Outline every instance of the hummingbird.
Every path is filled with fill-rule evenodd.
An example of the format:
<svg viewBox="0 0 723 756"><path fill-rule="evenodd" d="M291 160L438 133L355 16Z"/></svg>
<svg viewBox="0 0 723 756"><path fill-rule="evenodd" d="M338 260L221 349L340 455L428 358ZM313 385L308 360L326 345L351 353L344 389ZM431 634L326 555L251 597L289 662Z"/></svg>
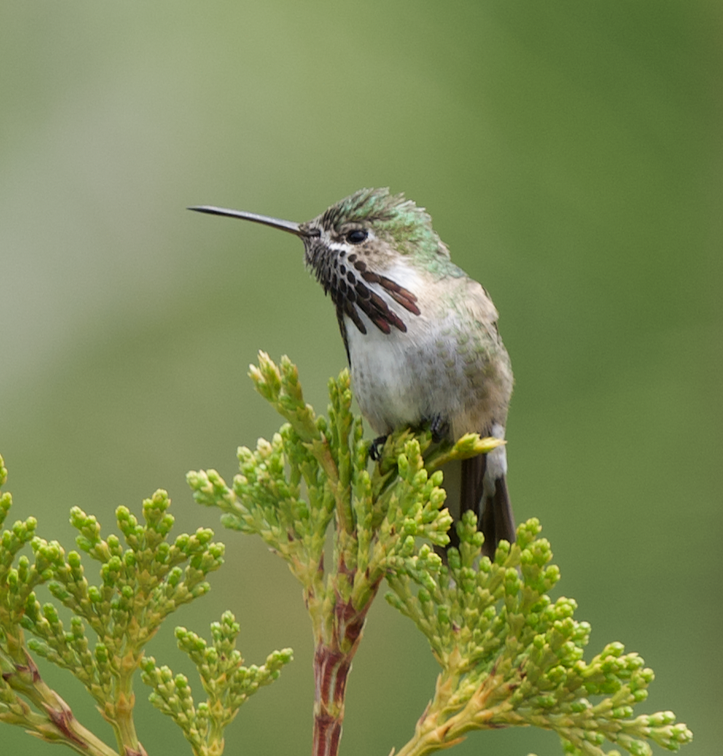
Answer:
<svg viewBox="0 0 723 756"><path fill-rule="evenodd" d="M404 426L416 428L429 424L435 441L455 441L469 432L503 439L513 382L510 360L497 328L498 313L486 290L451 261L448 248L433 229L430 214L410 200L385 188L358 190L308 222L298 223L249 212L199 205L190 210L260 223L298 236L304 244L305 262L334 304L351 372L352 385L362 414L377 436L371 447L372 458L377 458L387 435ZM451 464L461 465L458 505L450 501L450 511L454 519L472 509L484 536L483 553L492 557L500 540L515 541L515 524L506 482L507 462L504 444L487 453ZM458 545L454 527L450 532L451 544Z"/></svg>

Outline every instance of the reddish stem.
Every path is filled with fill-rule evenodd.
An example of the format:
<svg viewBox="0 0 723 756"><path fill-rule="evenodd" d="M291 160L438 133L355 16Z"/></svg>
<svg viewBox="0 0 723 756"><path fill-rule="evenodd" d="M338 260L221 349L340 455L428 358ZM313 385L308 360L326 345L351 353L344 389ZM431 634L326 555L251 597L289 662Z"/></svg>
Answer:
<svg viewBox="0 0 723 756"><path fill-rule="evenodd" d="M361 639L366 616L378 588L378 582L364 606L359 610L354 609L351 603L343 603L338 596L335 609L331 639L319 638L316 645L314 661L315 694L314 711L314 728L312 756L337 756L342 732L345 703L346 683L353 659Z"/></svg>

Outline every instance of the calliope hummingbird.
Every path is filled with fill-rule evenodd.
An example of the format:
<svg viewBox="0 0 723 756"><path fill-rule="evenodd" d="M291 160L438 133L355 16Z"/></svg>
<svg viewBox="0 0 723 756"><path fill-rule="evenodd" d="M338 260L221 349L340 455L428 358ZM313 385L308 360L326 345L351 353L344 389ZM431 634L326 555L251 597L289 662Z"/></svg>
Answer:
<svg viewBox="0 0 723 756"><path fill-rule="evenodd" d="M513 381L510 361L497 329L498 314L486 290L451 261L449 251L432 227L430 215L402 195L391 195L388 189L363 189L329 207L324 213L306 223L297 223L242 211L205 206L190 209L264 224L296 235L304 242L305 262L334 303L351 370L352 384L361 412L379 438L371 450L377 450L387 434L403 426L418 427L428 422L436 439L456 440L469 431L503 439ZM485 538L484 553L491 556L500 539L515 540L515 526L506 483L506 453L504 444L488 453L462 461L458 508L447 498L454 519L469 509L475 512Z"/></svg>

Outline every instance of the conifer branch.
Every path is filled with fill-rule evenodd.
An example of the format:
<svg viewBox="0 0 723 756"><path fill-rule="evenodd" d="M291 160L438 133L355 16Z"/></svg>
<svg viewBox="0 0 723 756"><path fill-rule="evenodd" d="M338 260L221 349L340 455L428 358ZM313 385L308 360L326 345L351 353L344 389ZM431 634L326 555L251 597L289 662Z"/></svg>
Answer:
<svg viewBox="0 0 723 756"><path fill-rule="evenodd" d="M173 714L173 698L163 697L168 688L166 669L156 670L153 659L144 659L145 646L172 611L208 593L207 575L222 565L224 546L212 541L213 533L206 528L168 540L174 521L168 510L170 501L165 491L158 491L143 503L143 524L122 506L115 513L121 536L102 537L98 520L76 507L71 510L71 521L77 530L78 551L67 552L56 542L49 542L36 535L37 521L31 517L0 533L0 722L18 725L45 741L65 744L77 752L92 756L145 756L135 728L133 679L143 663L145 680L154 688L150 698L165 712ZM221 754L224 730L248 696L277 677L280 667L291 659L291 651L274 652L262 667L243 668L234 641L239 628L229 613L213 626L214 644L207 650L199 638L181 627L177 631L179 643L197 663L211 703L205 705L210 741L221 750L201 750L197 753ZM44 682L33 659L33 653L72 673L85 687L116 736L116 751L80 724L62 698ZM35 591L43 586L73 614L67 629L54 603L39 604ZM91 584L85 575L82 554L100 564L100 584ZM0 528L11 506L10 493L0 495ZM190 698L190 688L177 677L175 691L182 700ZM0 457L0 487L8 475ZM34 559L20 552L29 546Z"/></svg>
<svg viewBox="0 0 723 756"><path fill-rule="evenodd" d="M258 366L250 369L256 388L288 422L270 442L259 441L256 450L239 449L240 472L229 487L214 470L188 474L197 502L221 508L224 525L259 536L284 559L302 585L314 632L316 692L314 756L330 756L338 751L348 671L362 635L366 614L384 578L390 587L386 600L411 619L426 637L441 668L432 700L420 719L413 738L398 752L407 756L421 756L459 743L471 730L530 724L559 733L567 753L600 756L605 740L639 756L650 752L649 740L673 751L691 739L691 732L668 712L634 716L633 707L645 699L653 674L636 654L626 654L620 643L609 644L588 663L582 660L591 627L574 619L575 601L562 598L553 603L547 594L560 578L547 541L539 537L540 525L534 518L518 527L516 544L500 543L493 560L480 555L483 539L470 512L457 525L460 547L447 549L446 565L431 547L445 547L451 519L444 505L441 465L494 449L501 441L469 434L454 444L433 444L430 431L401 430L387 438L380 461L369 469L368 442L362 441L361 420L352 416L348 371L330 383L329 420L319 416L304 401L295 367L285 357L278 366L261 352ZM324 565L323 552L327 538L333 539L333 564Z"/></svg>
<svg viewBox="0 0 723 756"><path fill-rule="evenodd" d="M428 429L403 429L388 437L379 462L371 464L360 418L352 416L349 372L330 382L328 417L319 416L305 403L295 366L285 357L278 366L264 353L250 373L257 389L283 416L285 423L271 440L238 449L239 472L229 486L214 469L187 475L197 502L220 508L224 526L259 537L284 559L302 587L315 639L313 756L336 756L339 748L348 677L370 607L386 579L386 599L425 635L440 669L432 698L399 756L424 756L459 743L472 731L511 726L534 726L558 733L566 753L578 756L602 756L607 743L637 756L651 755L651 742L674 752L693 738L690 730L669 711L640 715L634 708L645 700L654 675L639 656L615 642L607 644L589 662L584 659L591 626L574 618L575 601L548 595L561 576L536 518L519 525L516 543L500 542L493 559L481 555L483 537L469 511L456 526L460 547L446 549L444 561L436 551L448 546L451 518L445 506L441 467L449 461L488 452L502 442L469 434L454 444L435 444ZM183 627L176 630L177 643L195 664L206 700L194 698L188 679L144 656L145 647L171 612L208 592L207 575L221 566L224 548L207 528L169 539L173 523L168 495L160 490L144 502L142 523L123 506L115 514L120 535L102 536L98 520L75 507L71 513L79 551L69 551L36 535L37 522L31 517L0 533L0 721L22 726L35 736L92 756L145 756L134 726L134 676L139 669L155 706L178 724L196 756L221 756L225 730L249 696L278 677L281 668L291 660L291 649L272 652L261 666L245 667L235 644L240 627L229 611L211 626L211 643ZM117 751L79 724L62 698L41 679L33 653L69 671L81 681L116 734ZM35 592L43 586L73 615L66 629L53 602L41 605ZM100 565L100 581L96 586L86 578L84 564L89 558ZM0 528L5 520L12 500L7 493L0 495ZM0 487L8 474L0 461ZM323 558L329 545L333 558Z"/></svg>

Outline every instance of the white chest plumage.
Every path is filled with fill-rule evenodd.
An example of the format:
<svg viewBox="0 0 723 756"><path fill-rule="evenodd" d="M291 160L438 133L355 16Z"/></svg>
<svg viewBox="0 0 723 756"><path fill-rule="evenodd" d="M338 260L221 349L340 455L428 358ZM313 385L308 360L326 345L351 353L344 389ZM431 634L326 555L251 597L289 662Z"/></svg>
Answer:
<svg viewBox="0 0 723 756"><path fill-rule="evenodd" d="M362 412L376 432L383 435L403 425L418 426L424 422L438 418L447 423L452 437L457 437L467 432L489 432L495 419L494 414L497 404L495 371L490 369L491 353L487 323L475 318L474 311L465 307L464 300L470 279L454 279L436 284L431 277L400 262L384 274L417 296L420 315L412 314L393 301L381 287L374 287L406 325L406 332L394 329L389 333L382 332L362 313L367 332L363 335L349 318L345 317L346 336L350 355L353 387Z"/></svg>

